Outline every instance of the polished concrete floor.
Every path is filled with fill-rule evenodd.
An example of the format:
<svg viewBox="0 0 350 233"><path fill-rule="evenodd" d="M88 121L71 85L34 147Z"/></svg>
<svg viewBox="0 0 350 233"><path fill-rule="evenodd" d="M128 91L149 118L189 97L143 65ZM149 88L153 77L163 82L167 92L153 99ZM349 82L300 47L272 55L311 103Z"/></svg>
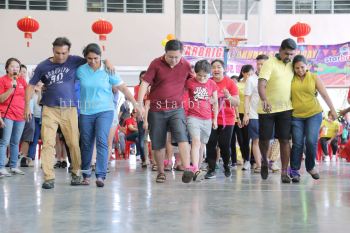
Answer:
<svg viewBox="0 0 350 233"><path fill-rule="evenodd" d="M281 184L279 174L271 174L266 181L261 180L260 175L244 172L239 169L233 171L233 178L225 178L221 170L216 180L206 180L200 183L181 184L181 172L167 172L167 182L163 184L155 184L156 173L142 168L133 160L112 162L105 188L96 188L94 182L89 186L79 186L73 187L69 185L70 177L65 169L56 169L56 186L54 190L41 190L42 174L37 164L35 168L25 168L26 175L0 179L0 233L51 232L95 232L158 232L182 232L186 233L237 232L299 232L346 232L350 219L350 164L343 162L320 164L321 179L317 182L304 172L300 184Z"/></svg>

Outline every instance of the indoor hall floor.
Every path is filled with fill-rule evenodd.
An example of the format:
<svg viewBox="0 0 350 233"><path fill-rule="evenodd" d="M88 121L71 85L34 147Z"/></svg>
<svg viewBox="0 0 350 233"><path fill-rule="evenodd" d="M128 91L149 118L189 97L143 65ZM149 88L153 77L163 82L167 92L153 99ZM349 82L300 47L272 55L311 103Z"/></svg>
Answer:
<svg viewBox="0 0 350 233"><path fill-rule="evenodd" d="M232 178L226 178L220 170L216 179L195 183L185 184L181 182L181 172L168 172L166 184L155 184L156 173L142 168L133 160L127 161L113 161L110 166L111 171L108 175L104 188L97 188L93 178L90 186L69 186L70 177L66 169L56 169L56 187L52 190L41 190L42 174L37 164L34 168L25 168L26 175L0 179L0 233L53 232L65 233L106 232L151 232L211 233L238 232L242 233L253 232L282 232L307 232L314 233L329 232L334 233L347 231L350 218L350 164L343 162L334 162L319 164L321 179L317 182L304 172L300 184L280 184L280 173L270 174L267 181L261 180L260 175L238 169L234 170Z"/></svg>

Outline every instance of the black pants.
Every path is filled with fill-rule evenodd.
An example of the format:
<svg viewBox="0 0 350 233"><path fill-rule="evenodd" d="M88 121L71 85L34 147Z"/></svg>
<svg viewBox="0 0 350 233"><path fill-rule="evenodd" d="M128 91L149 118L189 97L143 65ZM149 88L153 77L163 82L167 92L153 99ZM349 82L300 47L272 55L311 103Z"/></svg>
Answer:
<svg viewBox="0 0 350 233"><path fill-rule="evenodd" d="M331 138L323 137L319 139L321 140L320 141L323 153L325 154L323 155L329 155L328 150L328 145L327 141ZM331 146L333 154L334 155L335 155L338 149L338 139L336 136L331 142Z"/></svg>
<svg viewBox="0 0 350 233"><path fill-rule="evenodd" d="M241 128L239 128L237 124L235 124L232 135L230 149L231 147L231 160L232 164L238 163L237 162L236 142L237 139L241 152L242 156L245 162L246 161L250 161L250 153L251 155L250 148L250 140L248 130L248 126L245 126ZM244 114L239 114L240 116L241 122L243 122L243 120Z"/></svg>
<svg viewBox="0 0 350 233"><path fill-rule="evenodd" d="M224 165L225 168L229 166L230 156L230 147L232 134L234 126L232 125L227 126L223 127L220 124L216 130L212 129L209 140L206 147L207 151L207 159L209 167L209 170L215 170L216 162L216 156L217 158L216 149L217 145L219 146Z"/></svg>

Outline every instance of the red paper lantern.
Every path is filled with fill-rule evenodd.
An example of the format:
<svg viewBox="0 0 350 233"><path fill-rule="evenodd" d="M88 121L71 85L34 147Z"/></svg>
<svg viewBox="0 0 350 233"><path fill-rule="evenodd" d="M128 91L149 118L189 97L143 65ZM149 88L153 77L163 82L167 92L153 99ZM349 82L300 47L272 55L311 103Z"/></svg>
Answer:
<svg viewBox="0 0 350 233"><path fill-rule="evenodd" d="M304 23L302 23L298 22L290 28L290 34L295 37L297 37L297 42L299 43L303 43L305 42L304 37L310 33L311 29L311 28L308 24Z"/></svg>
<svg viewBox="0 0 350 233"><path fill-rule="evenodd" d="M96 21L92 24L92 28L91 26L93 32L99 35L99 40L102 41L106 41L107 37L107 34L111 33L113 29L113 25L109 22L103 19L100 19ZM103 44L102 46L103 50L105 50L105 46Z"/></svg>
<svg viewBox="0 0 350 233"><path fill-rule="evenodd" d="M39 28L39 22L29 16L28 16L18 20L17 25L18 29L24 32L24 36L26 40L27 38L27 47L31 46L29 40L32 39L32 33L37 31Z"/></svg>

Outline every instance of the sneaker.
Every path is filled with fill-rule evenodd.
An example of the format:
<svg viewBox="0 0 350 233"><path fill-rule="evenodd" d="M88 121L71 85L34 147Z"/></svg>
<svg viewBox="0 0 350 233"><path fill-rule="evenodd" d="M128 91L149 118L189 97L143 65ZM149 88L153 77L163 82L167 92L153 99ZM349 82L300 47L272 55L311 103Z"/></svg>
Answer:
<svg viewBox="0 0 350 233"><path fill-rule="evenodd" d="M229 178L229 177L233 176L232 175L231 171L229 167L225 167L227 168L224 168L224 173L225 177Z"/></svg>
<svg viewBox="0 0 350 233"><path fill-rule="evenodd" d="M182 178L182 182L185 183L190 183L194 176L194 175L193 171L189 170L185 170L183 173Z"/></svg>
<svg viewBox="0 0 350 233"><path fill-rule="evenodd" d="M334 162L338 161L337 160L336 155L332 155L331 161Z"/></svg>
<svg viewBox="0 0 350 233"><path fill-rule="evenodd" d="M68 168L68 172L71 173L73 168L71 164Z"/></svg>
<svg viewBox="0 0 350 233"><path fill-rule="evenodd" d="M269 164L269 169L274 173L280 171L280 167L276 164L278 163L274 161L270 161Z"/></svg>
<svg viewBox="0 0 350 233"><path fill-rule="evenodd" d="M12 176L11 173L8 172L6 168L1 168L0 171L0 175L6 177L11 177Z"/></svg>
<svg viewBox="0 0 350 233"><path fill-rule="evenodd" d="M54 168L60 168L61 166L61 161L57 161L55 165L54 164Z"/></svg>
<svg viewBox="0 0 350 233"><path fill-rule="evenodd" d="M141 168L142 167L143 168L147 168L147 162L142 162Z"/></svg>
<svg viewBox="0 0 350 233"><path fill-rule="evenodd" d="M10 168L10 172L13 174L25 175L25 173L19 169L17 168Z"/></svg>
<svg viewBox="0 0 350 233"><path fill-rule="evenodd" d="M78 176L74 174L72 174L71 184L72 186L76 186L81 184L81 176Z"/></svg>
<svg viewBox="0 0 350 233"><path fill-rule="evenodd" d="M245 161L243 166L242 169L243 171L250 170L251 165L249 161Z"/></svg>
<svg viewBox="0 0 350 233"><path fill-rule="evenodd" d="M289 174L293 183L299 183L300 181L300 174L298 170L291 169Z"/></svg>
<svg viewBox="0 0 350 233"><path fill-rule="evenodd" d="M211 179L216 178L216 174L215 170L210 170L206 173L205 178L206 179Z"/></svg>
<svg viewBox="0 0 350 233"><path fill-rule="evenodd" d="M54 188L54 186L55 180L53 179L45 181L44 182L42 185L42 188L45 189L50 189Z"/></svg>
<svg viewBox="0 0 350 233"><path fill-rule="evenodd" d="M22 157L20 161L20 167L28 167L28 162L30 161L26 158L28 157Z"/></svg>
<svg viewBox="0 0 350 233"><path fill-rule="evenodd" d="M330 160L330 156L329 155L325 155L323 159L325 162L329 162Z"/></svg>
<svg viewBox="0 0 350 233"><path fill-rule="evenodd" d="M34 167L34 162L32 158L27 158L27 161L28 167Z"/></svg>
<svg viewBox="0 0 350 233"><path fill-rule="evenodd" d="M197 171L196 171L193 177L193 181L200 182L203 180L204 180L205 173L203 171L199 170Z"/></svg>
<svg viewBox="0 0 350 233"><path fill-rule="evenodd" d="M62 161L61 164L61 168L66 168L68 165L66 161Z"/></svg>

